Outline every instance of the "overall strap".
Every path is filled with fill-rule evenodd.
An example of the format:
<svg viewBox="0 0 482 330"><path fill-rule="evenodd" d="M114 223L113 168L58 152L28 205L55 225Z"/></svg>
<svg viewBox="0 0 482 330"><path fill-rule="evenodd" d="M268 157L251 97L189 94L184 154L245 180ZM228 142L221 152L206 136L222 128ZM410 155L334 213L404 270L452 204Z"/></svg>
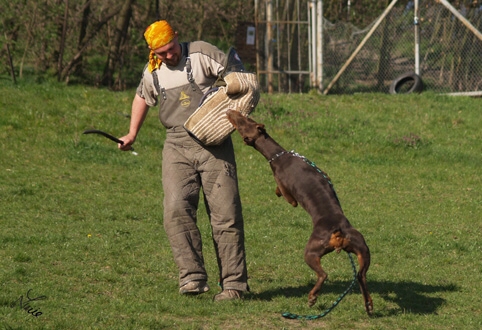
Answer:
<svg viewBox="0 0 482 330"><path fill-rule="evenodd" d="M160 86L159 81L157 74L157 69L151 73L152 75L154 85L158 94L158 96L162 92L164 100L165 98L166 100L166 95L165 90L163 87L161 90ZM148 66L148 64L146 64L143 70L144 73L147 68Z"/></svg>
<svg viewBox="0 0 482 330"><path fill-rule="evenodd" d="M152 73L153 81L155 87L158 93L159 94L157 95L162 94L163 99L166 100L167 98L166 93L164 88L160 86L158 75L158 70L154 70Z"/></svg>
<svg viewBox="0 0 482 330"><path fill-rule="evenodd" d="M186 58L186 66L187 78L194 92L196 90L196 86L194 80L192 71L191 60L189 56L189 43L187 42L183 42L182 44L181 42L182 53Z"/></svg>

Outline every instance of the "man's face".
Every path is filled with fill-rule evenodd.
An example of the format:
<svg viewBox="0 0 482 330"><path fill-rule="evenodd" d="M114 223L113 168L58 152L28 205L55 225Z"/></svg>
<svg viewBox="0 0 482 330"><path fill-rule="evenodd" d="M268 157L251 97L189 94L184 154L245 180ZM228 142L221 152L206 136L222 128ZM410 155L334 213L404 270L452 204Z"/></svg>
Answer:
<svg viewBox="0 0 482 330"><path fill-rule="evenodd" d="M179 64L181 57L181 48L178 42L177 36L175 36L173 40L169 43L164 46L153 50L157 57L164 63L169 66L176 66Z"/></svg>

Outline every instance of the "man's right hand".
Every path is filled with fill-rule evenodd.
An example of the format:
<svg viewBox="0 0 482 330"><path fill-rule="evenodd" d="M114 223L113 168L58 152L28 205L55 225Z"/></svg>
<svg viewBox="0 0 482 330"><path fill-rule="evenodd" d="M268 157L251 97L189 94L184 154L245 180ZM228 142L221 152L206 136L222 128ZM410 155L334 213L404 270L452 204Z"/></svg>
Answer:
<svg viewBox="0 0 482 330"><path fill-rule="evenodd" d="M132 137L131 135L127 135L120 138L118 139L124 142L124 144L118 144L118 148L121 150L126 151L133 149L132 146L133 145L135 141L135 137Z"/></svg>

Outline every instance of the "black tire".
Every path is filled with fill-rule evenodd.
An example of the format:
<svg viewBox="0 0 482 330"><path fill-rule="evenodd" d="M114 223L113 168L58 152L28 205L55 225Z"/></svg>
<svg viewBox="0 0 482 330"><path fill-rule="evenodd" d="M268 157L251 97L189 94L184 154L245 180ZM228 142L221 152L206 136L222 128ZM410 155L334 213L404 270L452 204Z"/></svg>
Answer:
<svg viewBox="0 0 482 330"><path fill-rule="evenodd" d="M421 77L415 73L409 72L400 76L394 80L390 86L389 91L390 94L407 94L416 92L418 93L422 92L423 88L423 83Z"/></svg>

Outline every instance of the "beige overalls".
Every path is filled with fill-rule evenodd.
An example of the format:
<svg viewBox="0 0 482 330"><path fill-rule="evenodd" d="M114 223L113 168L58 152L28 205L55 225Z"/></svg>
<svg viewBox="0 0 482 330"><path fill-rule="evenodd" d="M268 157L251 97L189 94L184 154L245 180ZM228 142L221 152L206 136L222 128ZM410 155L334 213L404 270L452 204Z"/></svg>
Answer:
<svg viewBox="0 0 482 330"><path fill-rule="evenodd" d="M181 64L175 68L169 68L162 64L161 69L152 73L157 75L158 85L155 92L148 86L141 87L156 81L150 77L143 80L138 90L139 95L154 94L159 98L160 112L160 120L167 129L166 138L162 154L162 180L164 192L164 227L170 242L175 261L179 269L179 286L194 280L207 280L207 274L204 263L201 235L197 225L197 213L201 188L212 229L212 233L219 269L219 279L223 288L247 291L247 272L245 256L243 219L237 179L235 158L231 138L226 139L220 146L204 147L190 137L183 127L183 123L197 108L204 92L217 80L216 74L222 70L223 54L215 47L203 42L194 42L189 45L189 58L185 48ZM217 67L210 67L209 62L214 60ZM144 77L152 75L144 71Z"/></svg>

